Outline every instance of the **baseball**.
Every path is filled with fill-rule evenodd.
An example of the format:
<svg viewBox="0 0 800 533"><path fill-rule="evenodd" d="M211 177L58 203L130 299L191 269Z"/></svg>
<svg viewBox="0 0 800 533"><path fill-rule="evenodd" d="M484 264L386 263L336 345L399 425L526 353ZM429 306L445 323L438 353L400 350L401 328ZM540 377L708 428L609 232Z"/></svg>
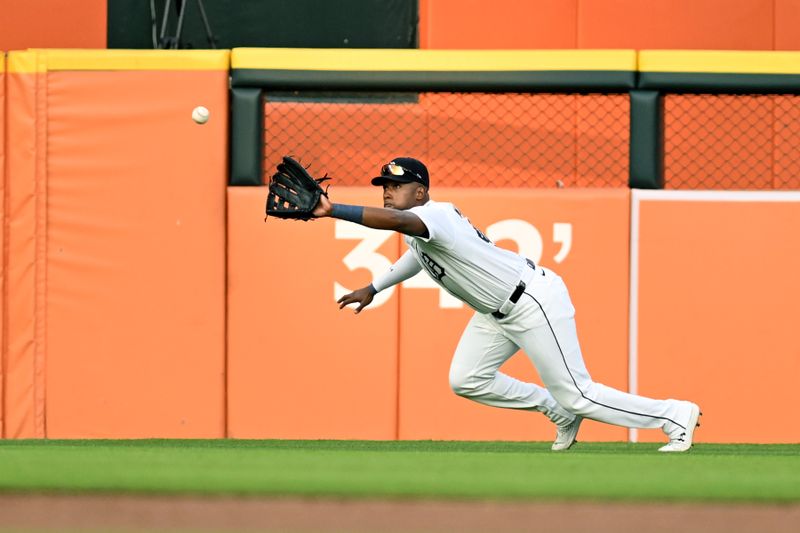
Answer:
<svg viewBox="0 0 800 533"><path fill-rule="evenodd" d="M192 118L196 123L201 124L206 123L209 119L210 115L209 111L206 107L202 106L198 106L193 109L192 114Z"/></svg>

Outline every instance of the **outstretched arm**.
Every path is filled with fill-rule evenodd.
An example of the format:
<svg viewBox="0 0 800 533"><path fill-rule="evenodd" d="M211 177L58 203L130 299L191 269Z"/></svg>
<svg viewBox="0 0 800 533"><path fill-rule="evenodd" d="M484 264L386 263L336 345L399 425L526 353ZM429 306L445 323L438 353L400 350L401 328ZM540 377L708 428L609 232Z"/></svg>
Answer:
<svg viewBox="0 0 800 533"><path fill-rule="evenodd" d="M386 230L393 230L407 235L427 237L428 233L427 228L420 218L411 212L393 209L357 206L342 204L333 204L327 197L323 195L313 212L313 217L332 217L351 221L370 228Z"/></svg>

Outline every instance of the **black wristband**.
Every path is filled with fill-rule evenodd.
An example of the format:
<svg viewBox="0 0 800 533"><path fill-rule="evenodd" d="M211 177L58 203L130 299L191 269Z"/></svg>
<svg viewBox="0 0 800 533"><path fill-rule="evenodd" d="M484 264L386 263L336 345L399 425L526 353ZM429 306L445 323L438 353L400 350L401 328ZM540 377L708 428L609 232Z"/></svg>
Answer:
<svg viewBox="0 0 800 533"><path fill-rule="evenodd" d="M331 216L336 218L353 222L359 224L361 224L363 220L363 213L364 209L362 206L358 206L333 203L331 210Z"/></svg>
<svg viewBox="0 0 800 533"><path fill-rule="evenodd" d="M379 292L377 290L371 282L368 286L368 287L371 292L373 296Z"/></svg>

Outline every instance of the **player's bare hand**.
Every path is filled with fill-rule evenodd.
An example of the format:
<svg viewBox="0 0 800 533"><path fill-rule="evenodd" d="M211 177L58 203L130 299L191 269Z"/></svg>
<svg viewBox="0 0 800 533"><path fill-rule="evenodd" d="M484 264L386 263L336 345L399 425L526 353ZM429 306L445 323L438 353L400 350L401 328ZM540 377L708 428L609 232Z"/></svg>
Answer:
<svg viewBox="0 0 800 533"><path fill-rule="evenodd" d="M373 300L375 294L375 291L371 285L367 286L345 295L340 298L337 302L339 304L339 310L350 304L358 304L354 312L356 314L360 313L362 309L369 305Z"/></svg>
<svg viewBox="0 0 800 533"><path fill-rule="evenodd" d="M326 195L321 195L319 201L313 211L312 215L317 218L330 216L332 209L332 204Z"/></svg>

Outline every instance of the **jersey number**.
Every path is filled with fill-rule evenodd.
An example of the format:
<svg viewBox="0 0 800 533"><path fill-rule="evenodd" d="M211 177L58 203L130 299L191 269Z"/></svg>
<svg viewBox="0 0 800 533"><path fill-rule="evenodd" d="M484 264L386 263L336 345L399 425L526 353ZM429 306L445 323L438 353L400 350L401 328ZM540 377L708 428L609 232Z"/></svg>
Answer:
<svg viewBox="0 0 800 533"><path fill-rule="evenodd" d="M423 265L430 274L434 278L439 281L445 276L445 269L433 260L429 255L424 252L419 252L420 256L423 261Z"/></svg>

